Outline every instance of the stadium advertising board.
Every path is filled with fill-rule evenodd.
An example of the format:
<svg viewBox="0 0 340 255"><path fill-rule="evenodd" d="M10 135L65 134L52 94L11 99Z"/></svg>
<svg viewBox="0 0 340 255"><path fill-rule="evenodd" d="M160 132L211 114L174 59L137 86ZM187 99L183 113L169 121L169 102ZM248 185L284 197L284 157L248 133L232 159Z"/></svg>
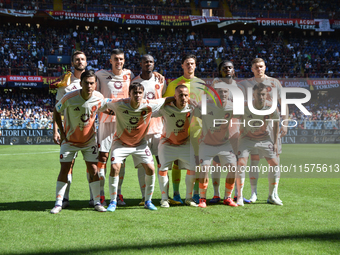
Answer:
<svg viewBox="0 0 340 255"><path fill-rule="evenodd" d="M43 81L41 76L16 76L9 75L6 79L8 87L34 87L41 88L43 85Z"/></svg>
<svg viewBox="0 0 340 255"><path fill-rule="evenodd" d="M262 18L257 18L256 21L257 21L257 25L263 27L292 27L300 29L309 30L314 30L319 27L319 23L314 20L302 19L282 19Z"/></svg>
<svg viewBox="0 0 340 255"><path fill-rule="evenodd" d="M2 129L2 134L0 137L0 145L22 145L29 144L27 145L40 144L54 144L53 139L53 130L51 129Z"/></svg>
<svg viewBox="0 0 340 255"><path fill-rule="evenodd" d="M335 129L336 130L324 130L326 129L320 130L299 130L289 129L286 136L282 137L282 143L285 144L329 144L333 143L337 144L340 143L340 131Z"/></svg>

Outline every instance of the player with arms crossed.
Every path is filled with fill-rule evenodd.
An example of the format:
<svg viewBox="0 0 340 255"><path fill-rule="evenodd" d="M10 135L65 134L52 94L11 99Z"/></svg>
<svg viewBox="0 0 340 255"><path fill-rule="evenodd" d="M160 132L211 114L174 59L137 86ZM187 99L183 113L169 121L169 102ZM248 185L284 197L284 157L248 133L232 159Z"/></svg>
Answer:
<svg viewBox="0 0 340 255"><path fill-rule="evenodd" d="M201 164L199 174L200 176L199 180L200 200L199 207L206 208L206 193L208 186L209 177L208 176L210 166L214 157L218 155L221 166L225 169L229 169L225 184L225 189L224 204L235 207L238 206L230 197L234 187L236 164L236 157L229 139L229 129L230 121L233 116L232 102L228 100L229 96L229 89L224 87L216 89L219 96L215 95L215 101L211 100L207 102L207 115L201 115L202 110L199 108L195 108L194 115L202 119L202 132L200 140L199 152L200 164Z"/></svg>
<svg viewBox="0 0 340 255"><path fill-rule="evenodd" d="M268 86L268 91L266 100L273 102L273 89L276 88L277 90L277 98L279 103L281 104L281 83L277 79L270 77L265 74L266 68L265 61L261 58L255 58L252 62L252 67L251 69L254 75L254 77L243 81L238 84L242 90L244 94L245 99L247 100L247 88L255 86L256 84L260 82ZM249 173L250 182L251 186L251 193L250 202L256 202L257 198L257 185L259 174L258 166L261 154L260 156L255 149L251 154L251 170ZM279 133L278 140L278 153L281 154L282 150L281 138L287 134L287 127L282 126ZM287 120L289 115L289 109L287 104L286 111L286 115L282 116L283 120ZM277 200L282 202L278 196L277 186L274 193ZM279 165L280 158L278 154L278 163ZM273 140L273 132L270 132ZM272 126L268 127L272 129Z"/></svg>
<svg viewBox="0 0 340 255"><path fill-rule="evenodd" d="M61 80L55 83L52 83L51 86L57 87L56 102L60 101L63 96L67 93L76 90L81 89L80 80L81 74L85 71L87 64L86 58L85 54L81 51L75 51L72 55L71 59L72 61L72 65L74 68L74 73L68 72L70 73L65 74ZM68 179L68 184L66 188L62 205L63 210L69 206L69 194L70 188L72 181L72 171L77 153L76 153L71 165L70 170L67 177ZM55 143L60 145L60 136L58 132L57 122L53 122L53 139ZM93 205L93 200L91 190L90 191L90 205L94 206ZM89 174L87 170L87 178L89 181Z"/></svg>
<svg viewBox="0 0 340 255"><path fill-rule="evenodd" d="M165 81L160 83L160 81L153 72L154 68L154 58L150 55L147 54L142 56L141 61L141 65L142 71L140 75L135 78L132 82L142 84L144 88L144 99L150 100L154 99L158 99L162 98L163 88L165 88ZM162 126L163 126L161 118L152 118L150 124L149 128L148 133L145 138L150 149L153 155L155 155L158 164L159 164L158 153L158 146L162 131ZM145 169L140 163L138 166L138 175L139 183L142 195L142 200L139 205L144 205L145 199L144 195L145 193Z"/></svg>
<svg viewBox="0 0 340 255"><path fill-rule="evenodd" d="M248 156L257 149L259 153L265 157L270 166L270 171L268 171L269 193L267 202L277 205L282 205L282 202L276 199L275 193L275 189L278 185L279 181L278 160L277 161L278 149L279 119L279 113L277 107L273 113L266 115L262 115L254 114L249 108L249 104L252 104L254 109L262 111L271 110L271 102L266 100L268 92L268 86L262 83L258 83L253 88L253 93L254 101L246 103L244 114L241 118L241 132L239 141L238 162L238 168L236 176L237 188L238 189L237 204L243 207L243 189L245 178L245 166L247 166ZM272 130L274 139L271 138L269 125L273 125Z"/></svg>
<svg viewBox="0 0 340 255"><path fill-rule="evenodd" d="M112 212L116 210L117 202L116 202L118 187L119 172L124 159L130 155L133 155L135 166L142 164L145 170L145 181L146 185L145 190L145 201L144 208L152 210L158 210L152 203L151 200L154 189L155 175L155 169L152 155L144 137L147 135L152 113L160 109L163 104L174 101L174 97L151 100L147 100L143 99L144 95L144 87L139 83L132 83L129 88L129 92L130 98L122 99L111 99L112 101L108 104L108 108L115 112L116 116L116 131L113 137L113 142L111 150L111 170L109 178L109 188L111 201L107 209L108 211Z"/></svg>
<svg viewBox="0 0 340 255"><path fill-rule="evenodd" d="M197 207L197 205L192 198L192 193L196 178L194 169L195 167L195 159L192 146L190 143L189 129L193 108L193 106L189 104L189 89L184 85L177 85L175 92L175 101L165 105L157 112L152 115L154 117L158 117L162 116L164 123L162 137L158 147L160 164L158 176L162 199L161 202L161 207L165 208L169 207L168 185L169 181L168 175L168 171L172 166L172 162L177 161L179 169L187 169L186 181L186 195L185 204L190 206Z"/></svg>
<svg viewBox="0 0 340 255"><path fill-rule="evenodd" d="M197 102L201 101L200 100L200 95L202 94L202 90L198 89L204 87L205 82L195 76L195 72L197 59L195 55L187 55L182 58L182 67L184 74L180 77L173 81L168 85L163 97L172 96L175 94L175 88L179 85L185 85L189 90L189 97ZM175 162L172 169L172 177L174 196L173 201L175 201L174 205L175 204L184 204L180 197L179 188L181 176L181 170L178 169L178 165L176 161ZM198 164L198 140L201 128L201 121L195 118L190 125L190 132L191 142L193 146L195 153L196 164ZM193 198L197 204L199 202L198 185L198 181L197 181L194 188L194 194ZM170 199L170 204L172 201Z"/></svg>
<svg viewBox="0 0 340 255"><path fill-rule="evenodd" d="M97 111L106 111L106 103L103 96L99 92L95 91L97 79L94 72L91 70L82 73L81 78L81 83L82 89L73 91L65 95L57 104L54 110L54 120L58 125L60 132L60 161L61 167L56 186L56 201L55 206L50 212L53 214L59 213L62 208L62 202L67 184L67 175L71 167L74 156L78 151L82 152L90 176L89 180L92 194L94 199L95 211L104 212L107 210L100 204L100 186L99 177L97 171L97 156L98 158L97 148L95 126L95 120ZM64 126L62 123L60 113L64 112Z"/></svg>

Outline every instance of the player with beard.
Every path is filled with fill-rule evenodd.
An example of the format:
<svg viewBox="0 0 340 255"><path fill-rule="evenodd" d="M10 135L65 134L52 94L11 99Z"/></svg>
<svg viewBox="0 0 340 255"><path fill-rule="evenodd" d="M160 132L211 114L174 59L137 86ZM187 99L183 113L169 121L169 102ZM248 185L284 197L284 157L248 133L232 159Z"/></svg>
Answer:
<svg viewBox="0 0 340 255"><path fill-rule="evenodd" d="M81 74L85 71L87 64L86 58L85 54L81 51L75 51L72 55L71 59L72 61L72 65L74 69L73 73L69 72L62 77L61 81L58 81L51 84L50 87L57 87L56 103L58 103L65 94L72 91L76 90L81 89L80 80ZM71 165L70 170L67 177L68 179L67 186L65 191L64 198L62 205L63 210L69 206L69 194L70 188L72 181L72 171L74 166L75 158L77 157L77 153L76 153ZM60 136L56 122L53 122L53 139L55 143L60 145ZM93 205L93 199L92 194L90 189L90 206ZM89 174L87 170L87 177L89 181Z"/></svg>

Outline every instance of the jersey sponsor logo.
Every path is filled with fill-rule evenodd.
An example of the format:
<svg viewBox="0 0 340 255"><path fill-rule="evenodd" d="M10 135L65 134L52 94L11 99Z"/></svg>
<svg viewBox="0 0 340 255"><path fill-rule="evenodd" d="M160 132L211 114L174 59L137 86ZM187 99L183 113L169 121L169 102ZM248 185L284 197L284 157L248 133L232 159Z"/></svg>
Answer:
<svg viewBox="0 0 340 255"><path fill-rule="evenodd" d="M105 78L111 80L112 78L111 74L110 76L106 77L108 78Z"/></svg>
<svg viewBox="0 0 340 255"><path fill-rule="evenodd" d="M178 120L177 119L176 126L179 128L183 127L185 122L183 121L185 120L180 120L182 119Z"/></svg>
<svg viewBox="0 0 340 255"><path fill-rule="evenodd" d="M160 85L158 84L156 84L155 87L156 90L160 89Z"/></svg>
<svg viewBox="0 0 340 255"><path fill-rule="evenodd" d="M136 117L131 117L129 120L130 124L134 125L138 123L138 118Z"/></svg>
<svg viewBox="0 0 340 255"><path fill-rule="evenodd" d="M80 111L79 107L77 107L73 110L76 111Z"/></svg>
<svg viewBox="0 0 340 255"><path fill-rule="evenodd" d="M82 114L81 117L81 121L83 122L87 122L89 119L89 115L85 113L86 114Z"/></svg>
<svg viewBox="0 0 340 255"><path fill-rule="evenodd" d="M149 92L146 94L146 98L149 99L155 99L155 94L153 92Z"/></svg>
<svg viewBox="0 0 340 255"><path fill-rule="evenodd" d="M173 113L169 116L171 117L175 117L175 114Z"/></svg>
<svg viewBox="0 0 340 255"><path fill-rule="evenodd" d="M120 89L121 89L123 85L122 84L121 82L117 81L113 83L115 84L114 85L115 89L119 90Z"/></svg>
<svg viewBox="0 0 340 255"><path fill-rule="evenodd" d="M227 113L225 116L226 119L230 117L230 113Z"/></svg>
<svg viewBox="0 0 340 255"><path fill-rule="evenodd" d="M126 110L122 112L125 114L129 114L128 110Z"/></svg>

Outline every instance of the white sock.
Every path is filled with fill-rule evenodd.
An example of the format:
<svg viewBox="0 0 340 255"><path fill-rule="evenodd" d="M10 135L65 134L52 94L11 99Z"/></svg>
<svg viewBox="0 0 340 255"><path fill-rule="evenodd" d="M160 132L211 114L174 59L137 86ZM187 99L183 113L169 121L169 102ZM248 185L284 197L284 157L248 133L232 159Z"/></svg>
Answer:
<svg viewBox="0 0 340 255"><path fill-rule="evenodd" d="M145 186L146 188L145 181L145 171L144 167L140 164L139 166L138 164L138 179L139 183L142 196L143 198L145 195Z"/></svg>
<svg viewBox="0 0 340 255"><path fill-rule="evenodd" d="M72 181L72 174L68 174L67 178L68 180L68 184L65 191L64 198L65 199L69 200L69 194L70 188Z"/></svg>
<svg viewBox="0 0 340 255"><path fill-rule="evenodd" d="M151 176L146 174L145 177L146 188L145 189L145 201L151 200L152 199L152 195L154 190L155 178L155 174L151 175Z"/></svg>
<svg viewBox="0 0 340 255"><path fill-rule="evenodd" d="M118 188L119 176L114 177L110 176L109 177L109 189L111 202L117 200L117 192Z"/></svg>
<svg viewBox="0 0 340 255"><path fill-rule="evenodd" d="M278 184L274 189L274 196L277 197L278 197ZM277 157L278 162L278 166L280 166L280 157ZM280 178L280 173L279 171L278 176L275 177Z"/></svg>
<svg viewBox="0 0 340 255"><path fill-rule="evenodd" d="M279 171L276 172L270 171L268 173L269 194L269 196L275 197L275 189L277 188L279 181L280 177L279 179Z"/></svg>
<svg viewBox="0 0 340 255"><path fill-rule="evenodd" d="M259 170L258 166L259 162L258 160L251 160L249 176L251 188L251 194L256 193L257 195L257 184L259 176Z"/></svg>
<svg viewBox="0 0 340 255"><path fill-rule="evenodd" d="M90 182L89 184L90 198L90 200L93 200L93 197ZM90 175L88 171L87 172L87 177L88 183L90 179Z"/></svg>
<svg viewBox="0 0 340 255"><path fill-rule="evenodd" d="M100 194L101 196L105 196L104 188L106 177L106 163L98 162L98 167L100 183Z"/></svg>
<svg viewBox="0 0 340 255"><path fill-rule="evenodd" d="M121 163L120 173L119 171L119 177L118 190L118 194L121 194L121 189L125 174L125 160L122 165Z"/></svg>
<svg viewBox="0 0 340 255"><path fill-rule="evenodd" d="M56 201L55 206L62 206L62 202L65 192L66 188L68 184L68 183L57 181L56 186Z"/></svg>
<svg viewBox="0 0 340 255"><path fill-rule="evenodd" d="M214 196L216 196L220 197L220 189L219 191L220 186L220 182L221 172L219 171L214 171L216 172L211 172L211 176L213 184L214 192Z"/></svg>
<svg viewBox="0 0 340 255"><path fill-rule="evenodd" d="M245 172L241 172L240 169L241 169L239 165L237 168L236 178L237 188L237 197L240 198L238 197L243 197L243 190L245 179Z"/></svg>
<svg viewBox="0 0 340 255"><path fill-rule="evenodd" d="M169 177L168 179L167 171L160 171L158 170L158 179L161 192L161 196L162 200L167 200L168 198L168 193ZM166 172L166 174L164 175L160 175L159 173L162 172L162 174L165 172Z"/></svg>
<svg viewBox="0 0 340 255"><path fill-rule="evenodd" d="M190 199L192 198L192 194L195 183L195 179L196 179L195 175L195 171L193 171L187 170L187 173L185 178L186 188L186 199Z"/></svg>
<svg viewBox="0 0 340 255"><path fill-rule="evenodd" d="M91 183L89 183L89 185L93 194L92 195L94 199L94 205L99 204L100 204L100 181L95 181Z"/></svg>

